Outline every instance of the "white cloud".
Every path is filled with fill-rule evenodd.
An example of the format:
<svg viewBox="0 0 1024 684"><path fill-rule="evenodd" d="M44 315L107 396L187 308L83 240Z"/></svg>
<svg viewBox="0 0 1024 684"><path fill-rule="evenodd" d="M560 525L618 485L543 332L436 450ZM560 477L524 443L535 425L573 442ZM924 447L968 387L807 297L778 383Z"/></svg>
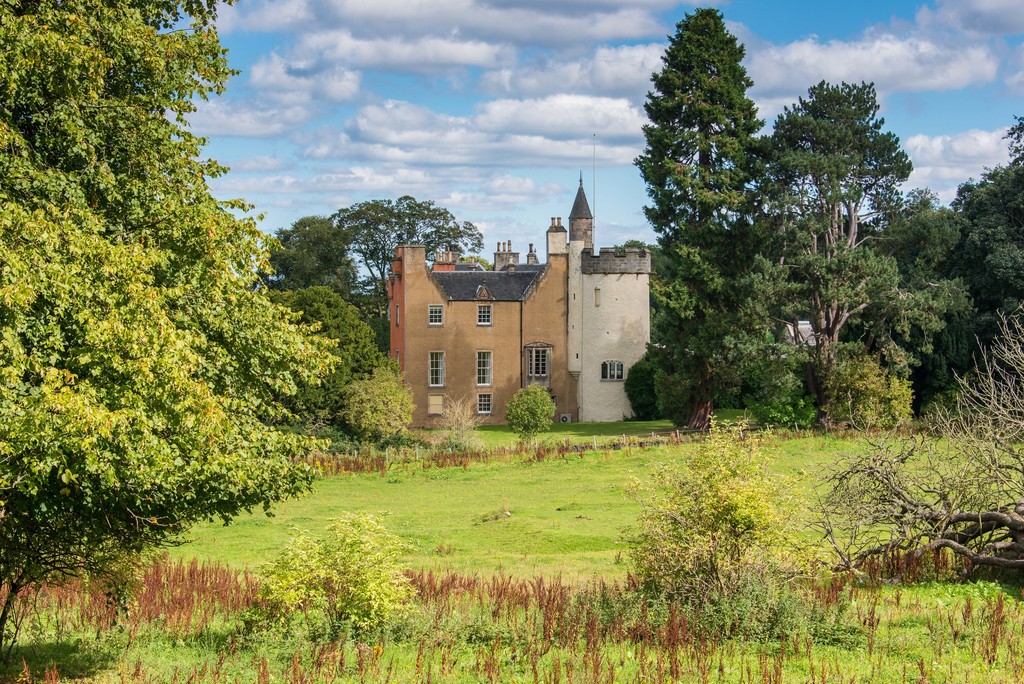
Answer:
<svg viewBox="0 0 1024 684"><path fill-rule="evenodd" d="M594 97L579 95L556 95L545 98L526 100L495 100L483 104L473 122L476 129L487 133L507 135L538 135L558 139L577 139L588 134L615 140L628 139L637 140L646 120L639 110L624 99Z"/></svg>
<svg viewBox="0 0 1024 684"><path fill-rule="evenodd" d="M556 183L537 183L534 179L509 175L504 173L497 173L482 183L474 190L459 190L451 192L439 202L448 207L479 211L492 211L509 209L525 205L538 204L565 194L565 188Z"/></svg>
<svg viewBox="0 0 1024 684"><path fill-rule="evenodd" d="M634 40L665 33L666 29L652 14L653 10L677 4L668 0L649 0L645 3L606 1L597 6L584 2L586 11L568 11L565 5L535 2L515 3L491 3L474 0L433 0L411 3L405 0L288 0L256 0L224 13L219 24L223 31L249 30L253 31L344 30L367 40L381 39L414 42L423 37L447 38L460 40L535 45L563 48L570 45L583 46L606 40Z"/></svg>
<svg viewBox="0 0 1024 684"><path fill-rule="evenodd" d="M1012 71L1006 78L1006 87L1009 92L1016 95L1024 95L1024 44L1017 49L1013 59L1013 63L1011 67Z"/></svg>
<svg viewBox="0 0 1024 684"><path fill-rule="evenodd" d="M312 113L308 108L301 106L270 107L219 99L198 102L196 111L189 115L188 119L193 130L200 135L209 135L255 137L271 137L289 133L299 126L311 119Z"/></svg>
<svg viewBox="0 0 1024 684"><path fill-rule="evenodd" d="M348 29L333 31L321 31L303 35L293 52L298 58L315 59L365 68L388 69L406 69L416 72L429 71L437 67L449 67L453 66L493 68L511 62L514 58L514 51L511 47L477 40L463 40L456 37L442 37L434 36L416 37L395 35L384 38L358 39Z"/></svg>
<svg viewBox="0 0 1024 684"><path fill-rule="evenodd" d="M889 34L869 35L858 41L830 41L823 43L812 37L781 46L763 46L752 52L749 61L749 73L755 84L755 95L768 98L789 95L791 102L809 86L823 80L831 83L873 81L881 93L896 91L938 91L953 90L992 81L996 76L1000 62L989 47L982 45L965 46L941 43L918 37L902 38Z"/></svg>
<svg viewBox="0 0 1024 684"><path fill-rule="evenodd" d="M943 201L948 202L953 199L957 187L970 178L977 178L987 169L1009 161L1005 137L1007 129L1001 128L993 131L971 130L951 135L928 136L924 135L915 135L905 139L903 145L914 164L914 171L907 183L909 187L927 187L937 192Z"/></svg>
<svg viewBox="0 0 1024 684"><path fill-rule="evenodd" d="M522 96L542 96L553 92L584 93L624 96L633 101L641 101L649 88L651 74L661 68L661 58L665 48L664 44L647 44L641 45L609 47L603 46L596 49L590 58L567 61L553 58L538 65L520 65L486 73L481 80L481 90L493 94L512 94Z"/></svg>
<svg viewBox="0 0 1024 684"><path fill-rule="evenodd" d="M312 159L356 159L397 164L457 165L518 167L564 163L577 164L590 162L594 153L593 134L597 133L597 154L599 162L610 164L630 164L642 147L641 116L624 100L578 96L556 96L534 101L503 100L484 104L476 116L462 117L440 114L421 106L395 101L364 107L346 123L344 132L325 127L305 142L304 153Z"/></svg>
<svg viewBox="0 0 1024 684"><path fill-rule="evenodd" d="M228 164L231 170L237 172L259 172L278 171L286 169L292 166L292 164L280 158L266 155L237 160Z"/></svg>
<svg viewBox="0 0 1024 684"><path fill-rule="evenodd" d="M339 67L317 70L307 64L297 63L289 63L274 52L253 64L250 73L250 83L275 100L292 103L307 104L321 97L333 102L340 102L350 100L358 94L360 85L360 76L358 72Z"/></svg>
<svg viewBox="0 0 1024 684"><path fill-rule="evenodd" d="M959 31L964 31L979 35L1010 35L1024 32L1024 11L1019 0L938 0L936 9L925 7L918 11L917 20L919 25L926 28L938 24Z"/></svg>

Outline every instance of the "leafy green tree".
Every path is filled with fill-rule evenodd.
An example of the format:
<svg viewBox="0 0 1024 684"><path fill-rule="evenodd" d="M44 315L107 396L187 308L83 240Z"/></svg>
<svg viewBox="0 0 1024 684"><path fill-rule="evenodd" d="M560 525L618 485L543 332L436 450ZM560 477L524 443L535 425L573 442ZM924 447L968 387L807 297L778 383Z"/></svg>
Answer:
<svg viewBox="0 0 1024 684"><path fill-rule="evenodd" d="M808 374L811 389L821 410L830 403L824 378L830 376L837 361L841 332L849 322L864 318L866 310L884 308L889 314L875 319L889 323L916 312L927 315L925 324L942 327L927 301L916 292L902 286L896 259L874 245L884 234L889 219L900 203L899 186L909 175L913 166L894 134L884 131L873 84L831 84L822 82L810 88L808 96L779 115L768 145L768 172L775 191L773 211L778 212L785 238L783 257L797 294L798 314L809 318L813 333L813 363Z"/></svg>
<svg viewBox="0 0 1024 684"><path fill-rule="evenodd" d="M261 570L260 609L267 620L286 622L301 613L313 629L324 628L328 639L336 639L347 620L363 631L381 626L413 597L415 591L399 558L407 546L370 514L344 514L329 526L327 538L317 540L304 532L292 538L283 552Z"/></svg>
<svg viewBox="0 0 1024 684"><path fill-rule="evenodd" d="M333 370L322 381L302 384L296 394L285 399L285 404L303 421L340 427L345 387L355 380L367 377L377 368L387 364L388 360L377 348L373 331L356 308L327 286L318 286L297 290L273 293L273 299L298 313L302 323L320 326L319 334L333 345L331 351L338 360Z"/></svg>
<svg viewBox="0 0 1024 684"><path fill-rule="evenodd" d="M533 442L537 435L550 429L552 420L555 410L555 406L548 391L539 385L530 385L519 390L515 394L506 404L506 423L523 441Z"/></svg>
<svg viewBox="0 0 1024 684"><path fill-rule="evenodd" d="M297 220L290 227L278 230L276 236L278 244L271 250L270 263L275 272L264 280L272 289L293 290L325 285L346 299L351 299L357 290L357 269L350 252L351 238L346 232L338 229L329 217L307 216Z"/></svg>
<svg viewBox="0 0 1024 684"><path fill-rule="evenodd" d="M920 409L935 397L956 387L955 374L967 372L972 368L976 341L970 325L971 299L964 281L954 276L960 268L961 253L958 249L963 221L952 209L940 205L937 196L926 190L914 190L908 194L901 208L891 219L877 244L879 250L895 258L900 276L900 291L914 297L916 307L888 306L893 300L882 300L887 305L865 309L863 322L852 322L850 339L862 339L870 353L883 356L900 370L909 366L916 407Z"/></svg>
<svg viewBox="0 0 1024 684"><path fill-rule="evenodd" d="M673 420L693 428L708 428L715 399L738 382L736 352L750 345L730 343L768 325L766 302L772 297L768 263L759 257L764 239L751 217L753 212L746 192L752 180L752 152L761 122L746 92L752 83L741 63L745 50L726 29L720 11L700 8L680 21L664 55L662 70L652 76L654 87L644 107L651 122L644 127L646 149L636 160L652 203L644 211L659 237L661 267L652 286L656 312L652 335L664 386L673 390L662 395L662 406Z"/></svg>
<svg viewBox="0 0 1024 684"><path fill-rule="evenodd" d="M1008 131L1006 137L1009 141L1009 150L1011 157L1011 164L1014 166L1024 166L1024 117L1020 116L1015 116L1015 123Z"/></svg>
<svg viewBox="0 0 1024 684"><path fill-rule="evenodd" d="M338 211L331 217L335 225L350 241L352 252L358 256L360 264L369 274L368 289L379 316L385 316L387 304L387 282L396 248L404 243L424 245L429 256L436 251L449 248L470 252L480 251L483 245L481 232L471 222L460 222L445 208L436 206L433 201L419 201L408 195L395 200L386 199L366 201Z"/></svg>
<svg viewBox="0 0 1024 684"><path fill-rule="evenodd" d="M370 377L353 381L342 390L342 407L340 415L347 432L365 443L378 443L402 434L406 431L406 426L411 422L414 405L411 392L404 382L401 374L392 364L375 368Z"/></svg>
<svg viewBox="0 0 1024 684"><path fill-rule="evenodd" d="M85 573L101 575L146 549L171 544L193 522L212 519L227 521L240 512L307 491L311 473L291 461L309 447L309 441L268 426L283 413L275 398L330 368L327 346L256 289L254 270L268 267L258 226L231 213L241 202L220 203L211 195L206 180L224 169L202 155L202 141L183 124L196 99L221 91L230 73L215 30L215 3L142 0L126 3L48 0L4 3L0 11L0 211L0 649L13 642L11 609L24 588Z"/></svg>
<svg viewBox="0 0 1024 684"><path fill-rule="evenodd" d="M976 332L986 342L996 336L1000 314L1013 313L1024 301L1024 164L1011 164L988 170L979 181L970 181L960 186L953 206L962 220L962 235L957 251L957 272L967 283L978 313Z"/></svg>

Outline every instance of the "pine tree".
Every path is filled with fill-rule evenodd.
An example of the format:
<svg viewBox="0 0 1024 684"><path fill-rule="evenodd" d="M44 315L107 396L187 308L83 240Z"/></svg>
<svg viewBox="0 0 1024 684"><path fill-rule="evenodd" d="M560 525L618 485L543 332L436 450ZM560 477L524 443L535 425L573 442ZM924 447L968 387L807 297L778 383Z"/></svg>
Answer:
<svg viewBox="0 0 1024 684"><path fill-rule="evenodd" d="M766 323L764 302L768 301L771 267L758 255L764 242L752 217L752 203L747 191L752 179L752 153L762 121L757 118L756 107L746 94L752 83L741 63L745 50L727 30L719 10L701 8L680 21L663 58L663 69L652 77L654 87L644 107L651 122L644 127L646 148L636 162L646 183L651 203L644 211L658 235L665 262L653 286L658 312L654 322L653 344L660 369L661 407L678 423L695 428L707 428L716 397L738 381L738 363Z"/></svg>

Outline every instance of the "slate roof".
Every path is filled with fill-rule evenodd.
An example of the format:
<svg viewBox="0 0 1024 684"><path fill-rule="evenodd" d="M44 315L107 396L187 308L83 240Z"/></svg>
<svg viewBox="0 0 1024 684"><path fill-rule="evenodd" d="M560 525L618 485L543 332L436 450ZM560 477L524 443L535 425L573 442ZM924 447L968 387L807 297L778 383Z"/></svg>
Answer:
<svg viewBox="0 0 1024 684"><path fill-rule="evenodd" d="M569 216L570 220L579 218L586 219L594 219L583 189L583 182L581 176L580 184L571 212Z"/></svg>
<svg viewBox="0 0 1024 684"><path fill-rule="evenodd" d="M485 285L492 301L522 301L529 295L545 269L545 265L518 265L514 272L502 271L475 271L431 272L431 276L451 301L477 301L479 289Z"/></svg>

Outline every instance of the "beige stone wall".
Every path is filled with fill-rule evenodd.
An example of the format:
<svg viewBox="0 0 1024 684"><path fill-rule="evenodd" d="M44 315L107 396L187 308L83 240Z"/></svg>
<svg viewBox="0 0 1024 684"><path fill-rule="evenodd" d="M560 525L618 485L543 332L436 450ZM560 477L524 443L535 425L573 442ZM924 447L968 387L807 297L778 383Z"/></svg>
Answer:
<svg viewBox="0 0 1024 684"><path fill-rule="evenodd" d="M522 386L525 375L523 349L526 344L540 342L551 345L550 372L552 393L556 396L558 413L571 413L576 421L577 404L575 380L566 371L566 255L556 255L524 302L494 301L449 301L443 291L431 278L422 248L404 247L401 258L401 287L392 286L397 299L392 302L392 357L397 352L415 403L412 425L418 427L435 426L438 416L430 414L431 397L444 396L443 402L460 399L468 400L475 410L479 394L491 394L492 410L490 416L480 416L486 425L505 422L504 405ZM445 355L445 381L443 387L429 387L429 353L442 350ZM491 351L492 376L490 385L477 385L477 351ZM490 304L492 308L492 325L477 325L478 304ZM442 305L443 325L433 326L428 324L428 308L431 304ZM395 304L399 309L396 323Z"/></svg>
<svg viewBox="0 0 1024 684"><path fill-rule="evenodd" d="M567 331L568 299L567 284L568 254L549 254L548 268L524 303L523 346L536 343L550 344L550 389L556 400L556 420L560 414L569 414L574 422L578 420L578 396L575 377L570 374L568 364L568 338Z"/></svg>

